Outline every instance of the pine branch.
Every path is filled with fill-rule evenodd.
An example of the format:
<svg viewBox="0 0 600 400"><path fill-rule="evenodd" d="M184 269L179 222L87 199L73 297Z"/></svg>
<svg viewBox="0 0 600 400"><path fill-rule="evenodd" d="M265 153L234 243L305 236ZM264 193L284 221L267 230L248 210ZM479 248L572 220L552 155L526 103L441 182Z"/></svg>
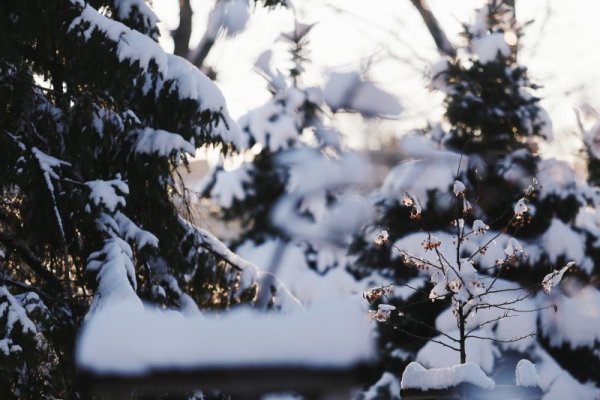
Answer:
<svg viewBox="0 0 600 400"><path fill-rule="evenodd" d="M16 255L24 262L40 277L50 285L53 289L58 291L62 296L67 292L58 278L48 269L42 263L32 251L28 248L26 244L20 242L11 235L10 235L5 232L0 232L0 242L7 248L13 250Z"/></svg>

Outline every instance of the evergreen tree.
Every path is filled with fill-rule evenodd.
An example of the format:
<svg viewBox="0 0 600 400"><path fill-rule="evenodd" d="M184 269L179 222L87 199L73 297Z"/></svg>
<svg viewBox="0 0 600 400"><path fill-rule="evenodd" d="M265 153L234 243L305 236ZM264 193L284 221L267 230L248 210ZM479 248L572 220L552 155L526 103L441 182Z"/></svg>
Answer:
<svg viewBox="0 0 600 400"><path fill-rule="evenodd" d="M345 272L349 260L346 255L346 247L350 237L369 218L369 208L366 201L348 190L348 186L364 183L367 176L367 167L361 158L343 148L340 135L326 118L328 107L335 101L337 107L373 114L377 109L372 106L366 111L365 105L337 102L336 97L367 84L352 74L333 76L339 81L325 87L324 92L318 87L306 87L302 81L304 69L309 60L307 47L309 33L313 26L296 21L292 32L282 34L280 39L289 45L290 66L286 73L273 69L271 63L272 51L261 54L256 64L258 70L268 82L272 98L263 105L240 118L239 124L248 149L240 166L232 170L226 170L223 162L217 166L208 178L201 184L200 192L219 206L218 214L223 219L241 221L241 233L232 243L238 253L272 270L301 301L315 301L319 297L350 290L356 286L353 278ZM332 103L325 103L323 99L332 99ZM345 101L353 97L345 96Z"/></svg>
<svg viewBox="0 0 600 400"><path fill-rule="evenodd" d="M223 97L213 83L187 61L164 52L157 43L157 18L143 1L101 0L85 3L80 0L39 1L35 0L11 0L0 3L0 145L3 149L0 168L0 398L76 398L73 346L83 316L113 304L141 307L142 299L195 312L200 307L223 307L252 299L256 293L255 266L241 260L208 232L186 221L186 193L175 171L199 145L220 145L225 151L240 143L239 132L228 114Z"/></svg>
<svg viewBox="0 0 600 400"><path fill-rule="evenodd" d="M432 87L444 91L446 111L443 123L417 135L409 135L400 143L413 159L402 163L391 171L379 192L380 224L354 243L354 249L359 256L357 272L366 275L374 271L398 288L388 294L389 300L404 316L393 315L391 323L381 325L383 369L398 372L409 361L415 359L430 367L459 363L459 354L427 339L447 342L443 335L452 333L455 318L442 300L431 303L427 277L409 259L401 256L403 250L421 257L436 257L427 244L430 233L449 245L440 252L456 252L457 228L451 221L463 223L467 232L476 231L484 220L490 229L478 239L476 235L468 237L458 257L468 257L483 245L483 251L473 255L475 268L481 276L500 276L503 286L525 288L529 303L521 309L541 309L481 326L474 324L468 329L481 329L494 340L468 339L467 344L467 361L474 361L501 381L515 378L503 370L513 368L519 356L539 363L546 399L558 399L563 388L580 398L593 398L598 390L584 383L591 379L599 384L593 370L598 361L597 355L588 355L575 367L571 360L597 346L598 336L582 328L580 333L568 333L565 326L598 324L598 317L581 311L575 314L572 308L591 310L598 306L600 294L590 283L599 272L595 268L597 231L586 212L595 215L595 191L577 179L571 167L562 161L541 158L537 153L537 140L551 138L551 123L532 92L538 87L529 81L526 68L517 64L518 40L522 32L513 19L513 13L503 2L492 0L476 13L475 23L464 26L465 46L454 59L445 59L431 67ZM540 294L544 277L555 267L572 260L578 265L567 273L565 282L548 297ZM516 242L526 256L495 266L496 260L505 260L508 249L515 251ZM464 184L464 200L457 204L454 183L457 179ZM374 240L379 229L388 229L389 241ZM536 337L515 341L508 339L529 333L528 329L535 331ZM556 313L547 310L547 306L555 306ZM527 201L519 201L527 193Z"/></svg>

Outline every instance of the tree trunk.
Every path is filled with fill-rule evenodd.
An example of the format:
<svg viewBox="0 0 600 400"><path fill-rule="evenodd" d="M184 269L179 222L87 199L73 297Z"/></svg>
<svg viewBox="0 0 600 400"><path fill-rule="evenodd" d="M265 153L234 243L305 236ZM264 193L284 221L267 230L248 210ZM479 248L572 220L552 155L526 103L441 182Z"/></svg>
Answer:
<svg viewBox="0 0 600 400"><path fill-rule="evenodd" d="M173 32L174 48L174 54L184 57L187 57L189 50L189 44L192 28L192 20L193 12L191 7L190 0L179 0L180 8L180 20L178 28Z"/></svg>
<svg viewBox="0 0 600 400"><path fill-rule="evenodd" d="M433 38L437 48L440 53L452 57L456 57L456 51L441 28L437 20L431 11L426 0L410 0L420 14Z"/></svg>
<svg viewBox="0 0 600 400"><path fill-rule="evenodd" d="M462 364L466 363L466 343L465 322L466 318L463 312L463 305L461 304L458 309L458 321L460 336L460 363Z"/></svg>

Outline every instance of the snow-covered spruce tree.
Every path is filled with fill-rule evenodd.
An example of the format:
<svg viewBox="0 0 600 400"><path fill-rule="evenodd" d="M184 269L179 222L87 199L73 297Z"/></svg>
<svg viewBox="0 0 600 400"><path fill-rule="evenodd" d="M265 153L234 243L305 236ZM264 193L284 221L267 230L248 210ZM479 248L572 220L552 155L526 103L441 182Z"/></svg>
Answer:
<svg viewBox="0 0 600 400"><path fill-rule="evenodd" d="M398 112L399 106L394 98L352 73L334 75L323 91L317 87L306 87L302 81L304 69L308 61L307 46L311 26L296 21L292 32L282 34L280 39L289 45L290 66L286 73L273 69L271 63L272 51L267 51L259 57L256 66L268 83L273 97L259 108L250 111L238 121L249 152L244 155L245 161L234 170L227 170L223 164L219 165L201 185L201 192L219 206L218 212L224 219L241 221L241 231L233 244L239 254L262 265L277 268L277 275L301 301L316 301L318 297L354 287L354 279L344 271L348 261L346 257L346 235L359 227L367 215L360 198L347 191L345 185L365 182L367 167L358 156L342 148L339 134L325 117L328 104L335 104L335 109L343 108L372 115L379 111L373 104L366 101L352 103L353 96L350 92L360 95L361 90L369 95L382 97L394 106L382 112ZM284 198L295 197L293 210L300 220L274 221L273 212ZM317 231L303 224L321 225L323 230L316 235L305 235L296 228L303 226L308 230ZM326 273L323 279L318 275Z"/></svg>
<svg viewBox="0 0 600 400"><path fill-rule="evenodd" d="M487 329L497 340L467 339L466 357L501 380L514 379L502 370L514 371L515 360L526 358L538 363L546 400L559 399L565 389L581 398L594 398L598 393L594 385L584 383L592 379L598 384L594 369L599 359L591 349L598 345L598 334L585 327L599 324L599 316L590 310L597 309L600 296L597 288L590 284L598 272L595 266L597 235L595 191L577 178L572 168L564 162L540 157L536 152L536 138L550 138L551 130L549 120L531 92L537 87L529 82L526 69L516 63L516 51L521 30L514 22L511 11L500 1L492 1L477 12L474 24L465 26L466 47L459 49L457 58L443 60L431 67L432 87L446 93L444 122L420 135L411 135L402 140L401 147L412 159L397 166L389 174L379 192L381 216L379 226L354 245L361 259L356 268L366 275L375 269L385 282L397 284L392 292L388 291L390 301L405 317L393 315L393 324L382 324L383 368L388 371L400 371L408 361L416 359L428 367L446 366L459 363L459 354L426 339L445 340L441 333L454 335L456 323L452 310L436 300L432 305L427 288L429 278L416 268L410 268L406 258L394 255L394 247L426 258L424 247L429 233L452 245L440 251L447 257L456 256L456 227L449 224L457 213L467 211L463 221L469 231L475 230L476 219L486 221L490 228L480 239L468 238L459 257L467 257L488 239L501 234L472 259L477 273L490 274L500 270L503 285L521 288L530 293L541 290L540 283L553 268L573 260L577 264L566 276L561 286L549 296L528 295L528 309L542 309L546 311L525 313L480 327L479 317L468 329ZM522 246L525 257L494 267L495 260L504 259L512 240ZM469 200L457 210L453 188L456 178L464 183ZM378 229L388 229L389 244L373 245ZM529 185L535 186L537 194L525 204L518 202ZM534 337L516 341L507 340L533 332L538 334ZM581 353L586 353L578 367L572 363ZM517 213L523 214L517 223L510 223ZM547 305L555 305L557 312L547 310Z"/></svg>
<svg viewBox="0 0 600 400"><path fill-rule="evenodd" d="M197 306L221 307L255 297L254 266L240 259L206 231L187 222L172 201L185 195L173 172L200 145L217 144L226 148L240 142L239 132L228 114L222 94L203 74L185 60L165 53L157 43L156 17L143 1L19 0L1 2L0 8L0 236L0 398L76 398L73 346L78 328L85 314L113 304L141 307L142 298L195 313Z"/></svg>

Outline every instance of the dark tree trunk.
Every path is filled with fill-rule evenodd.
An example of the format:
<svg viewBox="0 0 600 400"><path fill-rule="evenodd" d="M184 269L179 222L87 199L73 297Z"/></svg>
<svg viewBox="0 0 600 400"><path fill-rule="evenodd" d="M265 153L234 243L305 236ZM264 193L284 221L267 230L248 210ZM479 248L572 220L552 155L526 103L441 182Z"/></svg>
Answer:
<svg viewBox="0 0 600 400"><path fill-rule="evenodd" d="M460 363L462 364L466 363L466 344L465 323L466 317L464 313L463 305L461 304L458 309L458 317L457 315L459 325L460 339Z"/></svg>
<svg viewBox="0 0 600 400"><path fill-rule="evenodd" d="M456 50L447 38L444 31L441 28L437 20L431 11L426 0L410 0L420 14L426 25L440 53L452 57L456 57Z"/></svg>
<svg viewBox="0 0 600 400"><path fill-rule="evenodd" d="M173 32L174 48L174 54L184 57L187 57L189 50L189 44L192 28L192 20L193 12L191 7L190 0L180 0L180 20L178 28Z"/></svg>

